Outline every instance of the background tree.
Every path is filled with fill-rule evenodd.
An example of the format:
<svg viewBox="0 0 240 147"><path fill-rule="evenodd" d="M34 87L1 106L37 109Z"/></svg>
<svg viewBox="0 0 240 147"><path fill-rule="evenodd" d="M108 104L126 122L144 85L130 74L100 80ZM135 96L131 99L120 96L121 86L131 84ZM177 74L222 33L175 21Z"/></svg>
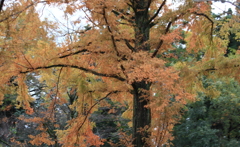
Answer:
<svg viewBox="0 0 240 147"><path fill-rule="evenodd" d="M219 91L219 95L213 98L210 93L205 93L201 92L198 94L198 98L196 102L190 103L186 106L187 111L185 112L184 116L180 122L174 128L173 135L174 133L175 138L172 142L174 147L175 146L179 147L186 146L237 146L240 144L239 139L239 118L238 114L239 104L239 94L238 90L239 86L238 82L237 82L232 79L227 83L219 80L215 81L209 79L203 78L203 83L204 87L210 91Z"/></svg>

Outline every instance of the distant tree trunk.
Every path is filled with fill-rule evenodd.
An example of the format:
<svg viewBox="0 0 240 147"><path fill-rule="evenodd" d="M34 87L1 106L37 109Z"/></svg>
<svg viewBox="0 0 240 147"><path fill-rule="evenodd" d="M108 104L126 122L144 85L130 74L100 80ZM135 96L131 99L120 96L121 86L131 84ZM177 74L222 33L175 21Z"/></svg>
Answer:
<svg viewBox="0 0 240 147"><path fill-rule="evenodd" d="M149 127L151 124L151 113L150 109L145 106L149 104L149 92L150 84L143 80L144 81L136 82L132 83L133 90L134 96L133 117L133 134L134 141L133 143L135 147L151 146L146 143L146 138L149 138L149 134L146 132L138 132L138 130L147 126ZM147 42L149 39L149 34L150 30L149 23L149 18L148 9L150 5L150 1L142 0L136 0L138 1L133 1L133 7L135 14L135 48L136 52L140 51L144 51L149 52L150 48L149 44Z"/></svg>

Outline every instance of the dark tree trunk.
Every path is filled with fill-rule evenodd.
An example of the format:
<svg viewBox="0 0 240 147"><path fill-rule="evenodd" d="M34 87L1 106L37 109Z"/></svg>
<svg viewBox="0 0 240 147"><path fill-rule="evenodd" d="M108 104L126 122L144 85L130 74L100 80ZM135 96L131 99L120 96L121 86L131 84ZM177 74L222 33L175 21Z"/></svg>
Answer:
<svg viewBox="0 0 240 147"><path fill-rule="evenodd" d="M142 50L147 51L151 50L150 49L149 44L146 42L149 40L150 28L149 21L149 17L148 10L149 4L147 0L137 0L133 5L135 9L134 8L135 14L135 25L136 23L135 32L135 47L136 51Z"/></svg>
<svg viewBox="0 0 240 147"><path fill-rule="evenodd" d="M147 126L150 126L151 122L151 114L150 109L146 108L145 106L149 104L149 90L150 84L145 83L145 81L141 81L143 82L135 82L132 84L134 95L133 117L133 131L134 143L133 141L134 146L138 147L149 146L146 142L146 139L144 139L149 137L149 133L145 131L143 132L139 132L139 129L143 128Z"/></svg>
<svg viewBox="0 0 240 147"><path fill-rule="evenodd" d="M134 143L133 141L134 146L139 147L148 146L145 138L149 138L149 134L146 132L139 132L138 130L147 126L151 126L151 116L150 109L146 108L146 105L150 104L149 103L149 92L150 84L149 84L144 81L140 81L142 82L135 82L132 84L134 95L133 119L133 133ZM138 0L133 2L133 4L135 15L135 47L136 51L145 51L149 52L150 48L147 42L149 39L149 34L150 28L148 23L149 19L148 9L149 5L149 1L145 0Z"/></svg>
<svg viewBox="0 0 240 147"><path fill-rule="evenodd" d="M146 143L146 138L149 138L149 134L146 132L138 132L138 130L147 126L149 126L150 128L151 122L151 114L150 109L146 108L146 105L150 104L149 103L149 89L151 84L150 84L145 81L140 81L142 82L136 82L132 83L134 97L133 116L133 135L134 141L133 143L135 147L151 146ZM150 5L151 1L147 0L134 0L132 3L135 15L135 48L136 52L140 51L144 51L148 52L150 51L150 47L147 41L149 40L150 25L149 24L149 16L148 9Z"/></svg>
<svg viewBox="0 0 240 147"><path fill-rule="evenodd" d="M1 0L0 5L0 13L2 11L4 3L5 0Z"/></svg>

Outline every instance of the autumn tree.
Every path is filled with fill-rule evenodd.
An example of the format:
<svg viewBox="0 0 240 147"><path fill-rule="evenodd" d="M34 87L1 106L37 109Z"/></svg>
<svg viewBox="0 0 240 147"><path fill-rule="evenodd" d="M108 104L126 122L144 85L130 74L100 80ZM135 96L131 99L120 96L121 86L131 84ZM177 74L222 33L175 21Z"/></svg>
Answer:
<svg viewBox="0 0 240 147"><path fill-rule="evenodd" d="M40 39L30 41L30 45L25 46L26 50L23 51L22 44L27 41L18 36L13 36L11 42L12 46L8 46L8 52L1 51L2 54L0 70L5 72L1 77L2 83L5 83L13 76L18 76L15 80L19 85L18 94L19 107L24 107L29 114L33 112L29 104L32 99L28 95L27 88L25 81L26 74L33 72L41 75L41 81L45 81L48 86L49 97L48 112L53 112L57 111L57 106L62 105L68 102L67 92L71 89L76 89L78 96L69 106L70 109L76 111L76 116L68 122L66 129L60 129L56 130L56 134L58 142L66 146L88 146L92 145L99 146L102 144L100 137L92 133L93 123L89 119L91 113L99 107L108 105L104 100L109 97L112 101L127 102L130 108L123 114L124 117L132 118L132 124L133 129L132 138L123 144L126 146L160 146L164 144L168 144L167 140L172 139L170 132L174 125L180 118L180 111L182 106L193 99L191 95L185 91L193 91L184 87L191 87L192 82L187 82L187 78L191 77L193 82L197 77L196 74L198 70L191 68L193 64L199 64L193 68L197 68L203 64L208 66L208 60L222 53L213 54L217 47L225 51L219 42L223 40L213 38L213 30L214 24L210 14L210 3L206 2L194 2L191 0L181 1L177 7L174 7L165 0L161 1L155 0L123 0L117 1L111 0L107 1L103 0L86 0L81 1L69 0L64 2L56 0L49 0L48 4L64 5L64 11L68 17L80 10L84 11L90 27L84 30L75 30L71 33L62 34L67 38L57 47L54 43ZM177 44L182 38L181 33L183 29L188 30L186 41L188 42L186 52L196 52L204 50L205 57L202 63L192 62L188 65L179 63L175 66L178 70L170 66L166 67L164 59L158 58L167 51L174 49L172 45L173 43ZM26 7L42 1L20 1L20 3L24 3ZM24 37L32 33L33 28L28 27L24 33ZM3 19L11 16L10 12L18 10L13 10L2 14ZM3 32L3 36L7 36L9 31L4 26L1 32ZM37 136L39 140L49 137L45 134L45 136ZM80 19L76 19L73 23L78 24ZM201 71L206 70L204 67L198 69ZM179 78L179 71L184 73ZM50 118L55 113L48 113ZM4 57L12 57L6 61ZM3 84L2 90L6 89ZM16 31L12 29L12 34Z"/></svg>

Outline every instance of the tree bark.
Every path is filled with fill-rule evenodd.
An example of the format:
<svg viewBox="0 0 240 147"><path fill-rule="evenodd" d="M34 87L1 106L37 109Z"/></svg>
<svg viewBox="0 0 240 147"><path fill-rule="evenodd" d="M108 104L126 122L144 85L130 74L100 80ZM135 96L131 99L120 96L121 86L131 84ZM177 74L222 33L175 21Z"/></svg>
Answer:
<svg viewBox="0 0 240 147"><path fill-rule="evenodd" d="M141 129L147 126L150 127L151 123L151 113L150 109L146 107L149 103L149 94L150 84L146 81L142 80L144 81L138 82L136 82L132 83L134 97L133 116L133 145L137 147L144 147L151 146L146 142L146 138L149 138L150 134L146 131L139 131L139 129ZM151 1L147 0L136 0L132 2L133 9L135 14L135 24L136 26L134 32L135 30L135 48L136 52L140 51L144 51L148 52L150 51L150 47L148 43L150 31L149 18L148 8L149 8Z"/></svg>
<svg viewBox="0 0 240 147"><path fill-rule="evenodd" d="M134 146L138 147L149 146L146 141L146 138L150 138L149 137L150 134L146 131L139 131L139 129L141 129L147 126L149 127L151 123L151 113L150 109L145 106L149 104L149 92L150 84L148 84L144 81L140 81L142 82L135 82L132 84L134 95L133 115L133 133L134 143L133 141Z"/></svg>
<svg viewBox="0 0 240 147"><path fill-rule="evenodd" d="M0 5L0 13L2 11L4 3L5 0L1 0Z"/></svg>

